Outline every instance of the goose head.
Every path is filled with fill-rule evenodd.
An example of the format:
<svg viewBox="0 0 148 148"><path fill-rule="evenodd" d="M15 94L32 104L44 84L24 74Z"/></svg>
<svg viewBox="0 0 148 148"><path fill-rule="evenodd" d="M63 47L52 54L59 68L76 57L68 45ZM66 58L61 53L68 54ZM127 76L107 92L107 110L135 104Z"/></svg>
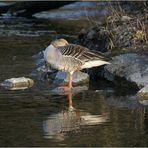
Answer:
<svg viewBox="0 0 148 148"><path fill-rule="evenodd" d="M56 40L51 42L51 46L52 45L56 48L63 46L69 45L68 44L68 42L64 39L58 39Z"/></svg>

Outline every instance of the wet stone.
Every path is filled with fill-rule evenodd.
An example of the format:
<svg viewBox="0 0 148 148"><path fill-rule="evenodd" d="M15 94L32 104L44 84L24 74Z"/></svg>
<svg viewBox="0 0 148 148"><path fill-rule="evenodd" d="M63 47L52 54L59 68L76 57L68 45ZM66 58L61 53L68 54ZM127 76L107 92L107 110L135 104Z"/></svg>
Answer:
<svg viewBox="0 0 148 148"><path fill-rule="evenodd" d="M104 77L111 81L114 81L114 78L117 76L125 79L130 82L134 82L141 90L138 92L141 94L148 94L148 66L147 68L148 62L148 57L146 55L142 55L134 53L130 53L128 54L124 54L117 56L111 58L114 60L112 60L110 65L108 65L105 67L106 71L105 72Z"/></svg>
<svg viewBox="0 0 148 148"><path fill-rule="evenodd" d="M141 89L138 93L138 97L139 96L141 97L139 98L146 99L148 103L148 84L146 86Z"/></svg>
<svg viewBox="0 0 148 148"><path fill-rule="evenodd" d="M88 90L88 86L82 85L84 86L75 86L72 88L72 92L73 94L77 93ZM66 92L66 90L62 91L57 88L59 87L57 87L51 90L52 95L53 94L57 94L60 95L58 94L64 95L68 95L69 93L68 89Z"/></svg>
<svg viewBox="0 0 148 148"><path fill-rule="evenodd" d="M23 77L18 77L20 78L12 78L4 80L1 84L0 82L0 86L10 90L25 89L33 86L34 85L34 81L32 79Z"/></svg>
<svg viewBox="0 0 148 148"><path fill-rule="evenodd" d="M73 76L73 85L77 85L87 83L89 82L89 75L85 73L78 71L74 73ZM55 79L53 83L55 84L59 84L63 85L68 84L68 73L67 72L63 72L59 71L56 75Z"/></svg>

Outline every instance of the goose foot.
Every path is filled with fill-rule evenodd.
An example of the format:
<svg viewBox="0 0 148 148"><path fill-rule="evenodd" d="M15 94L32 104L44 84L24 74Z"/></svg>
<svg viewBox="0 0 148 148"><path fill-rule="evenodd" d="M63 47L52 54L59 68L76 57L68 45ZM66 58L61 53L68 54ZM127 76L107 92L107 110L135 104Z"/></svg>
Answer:
<svg viewBox="0 0 148 148"><path fill-rule="evenodd" d="M63 92L69 92L73 90L69 87L67 86L60 86L59 88L58 86L58 91L61 92L65 93Z"/></svg>

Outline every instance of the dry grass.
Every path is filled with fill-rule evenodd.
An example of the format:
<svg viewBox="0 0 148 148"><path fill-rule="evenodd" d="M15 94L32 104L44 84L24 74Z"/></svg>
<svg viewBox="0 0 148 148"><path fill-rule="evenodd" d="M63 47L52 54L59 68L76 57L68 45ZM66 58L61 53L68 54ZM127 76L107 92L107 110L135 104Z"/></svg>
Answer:
<svg viewBox="0 0 148 148"><path fill-rule="evenodd" d="M113 6L111 2L109 2L109 7L111 14L111 15L107 17L106 22L106 28L105 26L107 33L108 31L108 36L110 41L108 45L108 49L112 49L116 47L117 45L117 41L122 35L124 39L125 37L126 39L126 35L124 38L124 34L122 28L126 27L129 32L127 32L132 34L132 37L130 41L131 42L131 46L135 48L139 47L139 45L144 45L145 47L148 43L148 38L146 28L146 21L145 23L146 18L142 16L140 17L135 16L137 15L132 15L125 12L122 8L119 2L117 2L116 7L116 8Z"/></svg>

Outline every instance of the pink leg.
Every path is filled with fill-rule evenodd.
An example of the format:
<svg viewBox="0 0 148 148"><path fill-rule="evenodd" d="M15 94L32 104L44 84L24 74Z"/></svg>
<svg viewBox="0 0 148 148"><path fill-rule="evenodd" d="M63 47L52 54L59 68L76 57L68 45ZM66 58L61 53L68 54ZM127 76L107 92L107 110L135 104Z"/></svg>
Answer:
<svg viewBox="0 0 148 148"><path fill-rule="evenodd" d="M72 111L73 110L72 101L72 94L71 90L68 94L69 104L69 110Z"/></svg>
<svg viewBox="0 0 148 148"><path fill-rule="evenodd" d="M58 87L58 89L59 91L65 93L63 92L67 92L72 91L72 76L73 75L69 74L69 79L68 86L62 86Z"/></svg>
<svg viewBox="0 0 148 148"><path fill-rule="evenodd" d="M75 111L77 117L80 118L81 114L80 116L80 111L79 110L75 110L73 107L72 100L72 91L69 91L68 93L69 107L69 111Z"/></svg>
<svg viewBox="0 0 148 148"><path fill-rule="evenodd" d="M69 74L69 82L68 86L70 91L72 91L72 76L73 75Z"/></svg>

